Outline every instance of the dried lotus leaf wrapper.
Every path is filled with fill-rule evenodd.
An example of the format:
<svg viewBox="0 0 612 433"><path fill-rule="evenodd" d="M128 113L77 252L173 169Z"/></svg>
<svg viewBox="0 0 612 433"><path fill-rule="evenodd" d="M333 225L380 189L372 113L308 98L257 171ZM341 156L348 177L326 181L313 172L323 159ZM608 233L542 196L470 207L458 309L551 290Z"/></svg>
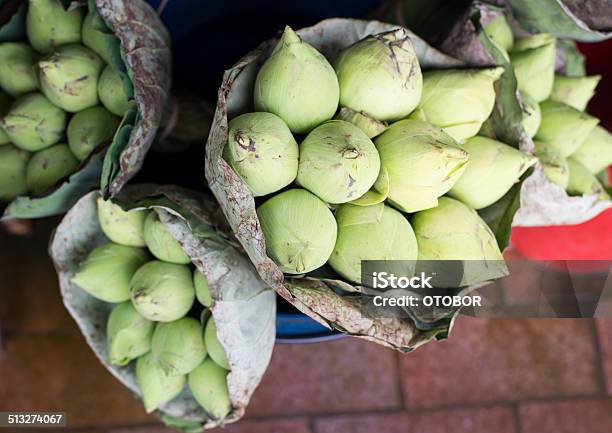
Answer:
<svg viewBox="0 0 612 433"><path fill-rule="evenodd" d="M131 185L114 201L126 210L152 209L169 232L182 246L194 265L206 276L212 300L210 311L215 319L218 341L227 354L230 370L227 376L227 386L233 410L222 423L230 423L240 419L270 360L275 337L275 313L276 306L274 293L258 277L252 263L214 229L216 204L211 199L177 187L158 187L151 185ZM107 344L106 321L114 305L95 298L70 281L79 265L94 248L108 242L98 222L96 201L100 195L97 191L85 195L66 215L58 227L50 245L50 253L57 271L64 303L75 320L93 351L106 368L136 395L140 395L134 372L134 362L122 367L110 364ZM186 386L178 396L162 406L156 413L166 422L199 424L211 429L220 423L208 418Z"/></svg>

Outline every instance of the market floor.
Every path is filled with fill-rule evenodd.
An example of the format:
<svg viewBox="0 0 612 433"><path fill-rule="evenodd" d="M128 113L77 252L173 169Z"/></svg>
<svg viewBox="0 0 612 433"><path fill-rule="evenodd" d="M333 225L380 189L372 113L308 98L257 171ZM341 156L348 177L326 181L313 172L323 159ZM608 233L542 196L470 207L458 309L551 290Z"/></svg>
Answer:
<svg viewBox="0 0 612 433"><path fill-rule="evenodd" d="M311 345L277 345L268 372L253 397L245 419L224 429L229 433L333 433L353 432L376 433L608 433L612 431L612 319L482 319L462 318L457 322L450 340L431 344L405 355L353 338ZM0 411L65 411L70 432L151 433L170 432L155 417L146 415L140 403L102 367L90 350L61 303L55 274L46 252L47 239L54 221L35 223L33 236L28 239L0 234L0 327L2 331L0 354ZM519 278L531 278L524 271Z"/></svg>

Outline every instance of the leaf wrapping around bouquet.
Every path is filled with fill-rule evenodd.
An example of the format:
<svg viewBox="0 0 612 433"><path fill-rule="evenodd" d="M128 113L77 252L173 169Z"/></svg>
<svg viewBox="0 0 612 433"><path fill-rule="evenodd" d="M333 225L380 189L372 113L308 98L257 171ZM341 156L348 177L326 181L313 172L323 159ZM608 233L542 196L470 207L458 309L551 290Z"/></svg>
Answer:
<svg viewBox="0 0 612 433"><path fill-rule="evenodd" d="M87 7L97 23L96 29L108 35L107 51L113 68L122 76L128 95L132 95L135 105L125 113L111 143L100 147L81 163L76 172L60 181L52 188L41 195L20 197L8 205L4 213L4 218L34 218L60 214L66 211L86 192L100 188L105 196L115 196L139 170L154 139L162 118L162 114L170 93L171 79L171 55L169 35L155 11L143 0L89 0ZM27 0L22 0L23 6L15 9L16 2L7 1L0 4L0 17L10 19L0 23L0 40L23 40Z"/></svg>
<svg viewBox="0 0 612 433"><path fill-rule="evenodd" d="M431 323L425 323L417 319L371 317L365 313L353 296L346 296L359 292L359 288L339 280L304 277L284 278L283 273L266 253L265 240L256 214L255 201L249 189L222 157L222 151L228 139L228 119L253 110L253 89L255 78L259 69L269 55L277 40L273 39L263 43L255 50L245 56L230 69L226 71L219 91L216 111L211 132L206 147L206 176L210 187L220 204L233 232L256 267L261 277L284 298L302 312L325 326L393 348L408 351L435 337L442 338L447 335L452 323L452 317L441 317ZM340 50L369 35L391 30L399 26L373 21L365 21L350 19L330 19L298 31L299 36L312 45L333 62ZM429 46L421 39L410 33L413 46L423 68L462 66L462 62L443 54Z"/></svg>
<svg viewBox="0 0 612 433"><path fill-rule="evenodd" d="M606 0L591 0L587 1L577 0L506 0L517 19L523 27L532 32L543 32L552 34L556 36L584 41L599 41L608 38L612 35L612 18L610 14L610 3Z"/></svg>
<svg viewBox="0 0 612 433"><path fill-rule="evenodd" d="M507 58L482 30L485 25L500 14L508 14L505 9L482 2L474 2L462 20L458 21L450 33L448 38L441 43L442 50L466 62L476 62L482 65L499 65L505 68L505 72L495 84L496 92L496 103L493 113L483 129L482 133L519 148L526 153L533 154L535 149L532 139L526 134L521 123L522 117L522 106L513 69ZM506 198L492 206L500 209L484 209L479 212L491 226L500 242L509 237L509 223L515 226L532 226L578 224L589 220L604 210L612 207L612 202L598 200L596 196L571 197L561 187L550 182L544 174L542 167L538 165L524 177L520 188L513 188ZM556 65L557 72L573 76L584 76L584 61L573 42L569 41L558 41ZM487 218L499 219L501 214L505 223L498 227Z"/></svg>
<svg viewBox="0 0 612 433"><path fill-rule="evenodd" d="M275 294L259 278L256 271L248 259L216 232L214 225L214 201L178 187L158 187L151 185L129 186L116 200L126 208L152 208L170 234L179 242L194 264L207 278L213 303L210 310L215 320L218 338L227 355L230 367L227 382L233 410L224 423L234 422L242 417L251 396L268 366L275 339ZM91 250L107 241L98 223L96 202L99 192L91 192L79 200L75 206L67 213L54 234L50 244L50 250L59 278L63 302L75 320L93 351L106 368L134 393L141 395L136 383L133 363L123 368L109 364L106 337L106 321L114 305L96 299L70 281L79 265ZM157 413L164 419L175 424L214 427L218 424L207 417L186 387L179 396L162 406Z"/></svg>

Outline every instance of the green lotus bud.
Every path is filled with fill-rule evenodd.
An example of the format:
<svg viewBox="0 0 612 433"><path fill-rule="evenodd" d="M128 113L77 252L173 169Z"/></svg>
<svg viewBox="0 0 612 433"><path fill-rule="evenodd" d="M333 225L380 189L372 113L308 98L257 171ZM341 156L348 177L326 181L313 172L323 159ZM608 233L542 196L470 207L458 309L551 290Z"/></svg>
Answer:
<svg viewBox="0 0 612 433"><path fill-rule="evenodd" d="M452 288L463 287L502 277L509 273L494 235L486 224L474 210L457 200L443 196L438 207L415 213L411 220L419 249L419 256L415 271L424 271L434 279L433 283L434 287L445 287Z"/></svg>
<svg viewBox="0 0 612 433"><path fill-rule="evenodd" d="M577 77L568 77L559 75L555 75L552 91L550 95L550 99L555 101L564 103L577 109L577 110L584 111L588 103L595 93L595 89L601 78L600 75Z"/></svg>
<svg viewBox="0 0 612 433"><path fill-rule="evenodd" d="M231 412L232 408L227 382L227 377L228 371L218 365L211 359L207 359L188 375L188 381L189 387L195 399L209 415L218 420L222 420Z"/></svg>
<svg viewBox="0 0 612 433"><path fill-rule="evenodd" d="M83 21L82 30L82 41L84 45L92 50L107 63L111 64L111 57L109 53L108 39L112 36L101 31L96 28L93 14L88 13Z"/></svg>
<svg viewBox="0 0 612 433"><path fill-rule="evenodd" d="M15 97L36 90L38 86L38 82L35 71L34 66L38 56L28 44L19 42L4 42L0 44L0 87L7 93Z"/></svg>
<svg viewBox="0 0 612 433"><path fill-rule="evenodd" d="M534 141L535 149L535 154L540 162L544 173L549 180L564 189L566 189L569 181L569 169L567 160L560 155L555 149L543 142L538 141Z"/></svg>
<svg viewBox="0 0 612 433"><path fill-rule="evenodd" d="M12 142L17 146L25 150L34 152L50 146L58 142L64 134L67 118L66 112L52 104L45 96L39 93L32 93L20 97L13 105L8 113L4 116L1 126Z"/></svg>
<svg viewBox="0 0 612 433"><path fill-rule="evenodd" d="M22 150L11 145L0 146L0 203L5 203L11 201L18 196L26 194L28 190L26 178L27 165L30 158L30 153Z"/></svg>
<svg viewBox="0 0 612 433"><path fill-rule="evenodd" d="M501 48L505 51L508 52L513 48L514 40L512 30L503 14L500 14L486 24L483 28L488 37Z"/></svg>
<svg viewBox="0 0 612 433"><path fill-rule="evenodd" d="M151 353L149 353L137 359L135 370L136 381L141 391L144 405L147 413L151 413L180 394L186 382L186 375L168 377L156 361Z"/></svg>
<svg viewBox="0 0 612 433"><path fill-rule="evenodd" d="M340 206L336 213L336 217L338 228L338 235L332 255L329 259L329 263L334 270L347 280L357 283L361 283L361 260L404 260L415 261L418 255L416 238L409 222L401 213L391 207L380 204L364 207L347 204Z"/></svg>
<svg viewBox="0 0 612 433"><path fill-rule="evenodd" d="M99 246L90 252L86 259L79 267L71 281L96 298L108 302L123 302L130 299L129 286L134 273L148 260L147 250L115 244L111 242Z"/></svg>
<svg viewBox="0 0 612 433"><path fill-rule="evenodd" d="M525 171L536 163L537 159L503 143L484 137L477 136L468 140L462 147L469 155L469 161L464 172L449 192L450 196L455 198L475 209L481 209L494 203L505 195L520 178Z"/></svg>
<svg viewBox="0 0 612 433"><path fill-rule="evenodd" d="M91 153L94 149L103 144L109 144L112 140L121 120L109 112L101 106L96 106L84 110L74 115L68 124L67 131L67 137L70 148L75 156L81 161L85 160Z"/></svg>
<svg viewBox="0 0 612 433"><path fill-rule="evenodd" d="M336 111L339 99L339 90L338 81L334 70L325 57L309 44L303 41L290 27L286 26L282 36L271 55L262 66L256 78L254 93L254 102L256 110L274 113L284 120L293 133L306 133L321 123L332 118Z"/></svg>
<svg viewBox="0 0 612 433"><path fill-rule="evenodd" d="M212 304L212 299L209 288L208 282L205 276L198 269L194 269L193 280L196 296L196 297L201 304L206 307L210 307Z"/></svg>
<svg viewBox="0 0 612 433"><path fill-rule="evenodd" d="M205 331L205 342L208 354L212 360L220 366L226 369L229 369L229 365L227 357L225 350L219 341L217 335L217 331L215 322L213 317L211 316L208 320L206 324Z"/></svg>
<svg viewBox="0 0 612 433"><path fill-rule="evenodd" d="M45 54L49 53L56 47L67 44L76 43L80 43L81 39L81 28L84 12L84 8L80 7L70 8L66 9L61 0L29 0L29 4L26 22L26 28L28 39L30 43L36 51Z"/></svg>
<svg viewBox="0 0 612 433"><path fill-rule="evenodd" d="M526 134L531 138L536 134L541 122L541 112L539 104L531 97L526 94L521 94L522 101L523 115L521 123L524 129Z"/></svg>
<svg viewBox="0 0 612 433"><path fill-rule="evenodd" d="M314 195L303 189L292 189L276 195L268 200L257 208L257 215L265 238L268 255L273 259L283 272L290 274L300 274L309 272L322 266L328 259L332 252L336 239L337 229L335 219L326 204Z"/></svg>
<svg viewBox="0 0 612 433"><path fill-rule="evenodd" d="M10 109L13 102L11 98L6 94L0 90L0 146L10 143L10 138L2 128L2 124L1 120L6 114Z"/></svg>
<svg viewBox="0 0 612 433"><path fill-rule="evenodd" d="M325 123L312 130L300 145L299 165L296 182L328 203L344 203L358 198L365 194L375 182L380 170L380 159L375 146L363 131L349 122L338 120L333 120Z"/></svg>
<svg viewBox="0 0 612 433"><path fill-rule="evenodd" d="M493 109L495 101L495 90L493 84L504 73L502 67L477 70L438 70L425 72L423 76L423 93L417 110L412 114L411 118L427 121L441 128L456 141L461 142L477 134L485 120L489 117Z"/></svg>
<svg viewBox="0 0 612 433"><path fill-rule="evenodd" d="M141 316L135 309L129 300L115 306L109 316L107 324L107 333L109 360L111 364L122 366L127 365L130 361L139 357L149 352L151 345L151 340L155 326L153 322Z"/></svg>
<svg viewBox="0 0 612 433"><path fill-rule="evenodd" d="M457 146L453 139L437 127L423 121L407 119L393 124L382 134L375 139L376 146L380 155L382 168L388 176L388 199L396 207L405 212L413 212L437 206L439 197L448 192L461 176L469 159L468 153ZM380 177L374 187L381 192L386 189L386 179Z"/></svg>
<svg viewBox="0 0 612 433"><path fill-rule="evenodd" d="M38 62L41 89L51 102L69 112L77 112L98 104L98 79L104 65L103 61L92 51L80 45L67 45L59 48L50 56Z"/></svg>
<svg viewBox="0 0 612 433"><path fill-rule="evenodd" d="M146 318L161 322L171 322L185 316L192 306L195 296L192 275L188 266L153 260L140 267L133 277L130 283L130 296L137 311Z"/></svg>
<svg viewBox="0 0 612 433"><path fill-rule="evenodd" d="M528 38L520 39L515 42L514 48L511 54L511 61L517 81L518 89L523 93L529 94L532 98L539 102L543 101L548 98L551 93L554 79L555 57L555 38L549 35L543 34L539 34Z"/></svg>
<svg viewBox="0 0 612 433"><path fill-rule="evenodd" d="M157 212L150 212L145 222L144 231L144 236L147 247L154 256L163 261L180 264L187 264L191 262L191 258L184 251L180 243L173 238L159 219Z"/></svg>
<svg viewBox="0 0 612 433"><path fill-rule="evenodd" d="M561 156L565 158L573 154L582 144L598 123L598 119L565 104L549 100L540 105L542 118L540 127L535 136L535 139L546 142L555 149Z"/></svg>
<svg viewBox="0 0 612 433"><path fill-rule="evenodd" d="M569 170L569 181L567 187L567 192L572 195L595 195L601 200L610 200L610 197L595 175L594 175L585 167L571 157L567 159Z"/></svg>
<svg viewBox="0 0 612 433"><path fill-rule="evenodd" d="M418 260L459 260L463 261L464 273L461 282L461 286L483 281L505 274L507 270L504 264L502 255L494 235L486 224L475 211L459 201L446 197L441 197L438 207L419 212L414 215L411 221L417 240L419 255Z"/></svg>
<svg viewBox="0 0 612 433"><path fill-rule="evenodd" d="M579 147L577 151L572 154L572 158L580 163L592 173L597 174L612 164L612 135L607 130L600 126L596 126L587 137L583 144Z"/></svg>
<svg viewBox="0 0 612 433"><path fill-rule="evenodd" d="M224 158L249 187L254 196L262 196L278 191L293 182L297 174L298 164L298 145L284 121L273 113L257 112L240 115L230 121L228 127L228 142L224 149Z"/></svg>
<svg viewBox="0 0 612 433"><path fill-rule="evenodd" d="M125 86L120 74L114 71L110 64L103 71L100 77L98 87L98 93L100 100L106 109L112 113L120 117L123 117L133 104L126 92Z"/></svg>
<svg viewBox="0 0 612 433"><path fill-rule="evenodd" d="M361 129L369 138L375 137L383 132L388 126L386 123L378 121L364 112L358 112L346 107L342 107L336 116L335 119L349 122Z"/></svg>
<svg viewBox="0 0 612 433"><path fill-rule="evenodd" d="M144 225L149 211L143 210L137 210L125 211L119 206L113 203L109 200L105 200L101 197L97 198L98 219L102 230L107 237L114 242L123 245L139 247L143 247L147 245L144 238Z"/></svg>
<svg viewBox="0 0 612 433"><path fill-rule="evenodd" d="M151 352L164 372L170 376L185 375L200 365L207 355L204 339L204 331L199 321L190 317L185 317L168 323L161 323L156 326L151 343Z"/></svg>
<svg viewBox="0 0 612 433"><path fill-rule="evenodd" d="M67 144L57 144L33 154L28 164L26 175L28 188L31 193L35 195L41 194L53 187L60 181L76 171L79 165L78 161L71 152Z"/></svg>
<svg viewBox="0 0 612 433"><path fill-rule="evenodd" d="M335 63L335 68L340 89L340 104L353 110L366 112L379 121L395 121L407 116L415 109L420 100L423 84L423 79L418 60L411 43L408 33L403 27L390 31L368 36L341 51Z"/></svg>

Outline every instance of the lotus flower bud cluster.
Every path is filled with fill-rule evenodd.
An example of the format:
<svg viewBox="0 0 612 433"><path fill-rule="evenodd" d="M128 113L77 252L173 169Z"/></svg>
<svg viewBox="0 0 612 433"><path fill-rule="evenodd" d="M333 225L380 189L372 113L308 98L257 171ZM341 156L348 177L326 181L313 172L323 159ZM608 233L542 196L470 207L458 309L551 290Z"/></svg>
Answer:
<svg viewBox="0 0 612 433"><path fill-rule="evenodd" d="M599 77L573 77L555 76L554 90L550 98L540 104L541 112L541 124L535 135L536 154L545 174L551 182L558 185L572 195L594 195L603 201L610 198L596 176L612 163L612 135L602 127L598 126L599 120L583 111L592 96Z"/></svg>
<svg viewBox="0 0 612 433"><path fill-rule="evenodd" d="M598 124L600 120L584 112L602 76L567 76L555 74L555 38L547 34L537 34L514 41L510 29L503 26L499 16L483 28L489 37L500 45L509 44L511 61L520 93L520 100L523 111L522 127L526 135L534 139L535 154L544 173L550 181L574 195L591 194L603 199L609 198L596 175L606 169L612 162L612 135Z"/></svg>
<svg viewBox="0 0 612 433"><path fill-rule="evenodd" d="M28 0L26 18L26 40L0 41L0 145L8 144L21 150L20 155L28 155L25 171L22 157L15 157L15 150L0 152L0 166L7 167L0 177L0 204L5 204L21 196L38 196L50 194L69 181L70 176L86 165L94 154L102 151L112 143L122 117L133 104L132 88L125 72L114 70L110 63L117 43L115 35L110 31L97 11L87 12L87 2L74 2L69 7L64 0ZM22 182L24 171L28 180Z"/></svg>
<svg viewBox="0 0 612 433"><path fill-rule="evenodd" d="M107 320L107 353L110 364L126 366L134 361L136 380L146 411L152 413L182 393L188 383L192 394L208 415L221 422L233 410L227 383L227 376L232 366L225 349L224 335L220 335L214 319L208 310L214 303L206 276L192 266L190 257L163 222L156 210L124 209L118 204L98 197L97 201L99 229L109 240L89 252L73 275L71 281L75 287L102 301L115 304ZM10 146L2 146L0 154L5 148L17 152L16 158L29 157L28 153Z"/></svg>
<svg viewBox="0 0 612 433"><path fill-rule="evenodd" d="M407 30L401 28L367 36L327 58L288 27L270 54L262 54L263 63L256 76L253 96L255 112L243 113L228 120L228 138L222 155L235 175L239 186L257 198L256 215L265 240L266 253L284 274L304 275L326 266L324 273L336 272L337 278L353 284L362 284L361 266L362 260L418 260L422 241L427 252L427 236L416 237L412 220L420 214L421 227L428 228L429 210L434 215L449 215L449 232L455 234L453 206L440 206L453 202L478 230L468 235L457 228L456 239L467 239L469 253L465 259L497 260L501 257L495 237L473 210L496 204L537 160L504 143L475 136L492 113L496 98L495 83L503 73L503 68L427 70L423 72ZM489 31L505 51L513 48L512 35L506 21L491 23ZM525 125L534 135L540 124L538 103L525 96ZM206 344L210 356L222 367L223 362L215 357L206 329ZM198 298L203 305L210 303L206 289ZM456 257L461 256L461 243L455 241Z"/></svg>
<svg viewBox="0 0 612 433"><path fill-rule="evenodd" d="M603 200L608 200L609 196L595 175L605 170L612 162L612 135L598 124L598 119L570 105L550 99L540 104L542 111L542 122L535 136L536 154L548 179L573 195L594 195ZM588 98L584 102L581 106L586 106Z"/></svg>

